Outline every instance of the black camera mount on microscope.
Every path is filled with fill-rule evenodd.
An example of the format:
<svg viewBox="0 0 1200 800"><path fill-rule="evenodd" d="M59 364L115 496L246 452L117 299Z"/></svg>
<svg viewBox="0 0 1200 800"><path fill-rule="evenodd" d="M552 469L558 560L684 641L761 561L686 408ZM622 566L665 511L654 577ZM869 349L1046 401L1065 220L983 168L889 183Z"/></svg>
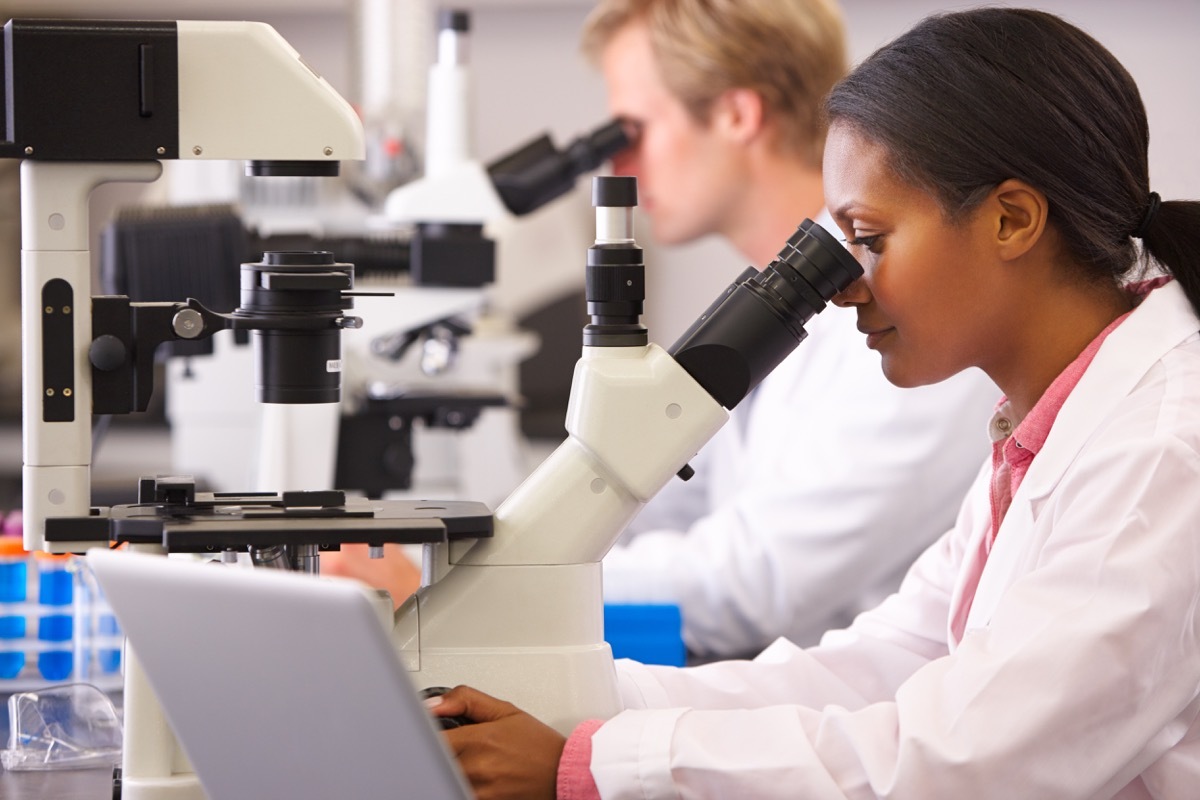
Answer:
<svg viewBox="0 0 1200 800"><path fill-rule="evenodd" d="M152 395L154 353L158 346L167 342L204 340L221 330L252 330L259 348L258 400L276 403L331 403L340 400L340 331L359 328L362 320L346 314L354 296L377 293L353 293L353 265L335 262L331 252L265 252L261 262L242 264L241 306L229 314L212 311L193 298L183 302L131 302L127 296L92 297L93 337L88 350L92 371L94 414L119 414L146 410ZM347 498L343 491L286 491L279 493L197 493L194 479L186 476L159 476L140 480L137 503L94 509L87 517L49 517L45 527L45 541L158 544L168 552L249 552L255 562L315 573L317 553L351 543L381 546L386 543L412 544L491 536L491 514L483 504L474 502L384 501ZM55 336L44 337L46 360L55 361Z"/></svg>

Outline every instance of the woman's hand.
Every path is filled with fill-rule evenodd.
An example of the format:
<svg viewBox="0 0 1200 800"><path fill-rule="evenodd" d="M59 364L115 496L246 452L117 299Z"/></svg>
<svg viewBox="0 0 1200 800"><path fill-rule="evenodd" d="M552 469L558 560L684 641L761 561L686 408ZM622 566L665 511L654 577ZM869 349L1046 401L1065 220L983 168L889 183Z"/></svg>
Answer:
<svg viewBox="0 0 1200 800"><path fill-rule="evenodd" d="M558 765L566 740L561 734L513 705L466 686L459 686L440 696L425 702L436 716L465 716L475 722L445 732L446 739L479 800L501 800L508 798L523 800L555 800Z"/></svg>

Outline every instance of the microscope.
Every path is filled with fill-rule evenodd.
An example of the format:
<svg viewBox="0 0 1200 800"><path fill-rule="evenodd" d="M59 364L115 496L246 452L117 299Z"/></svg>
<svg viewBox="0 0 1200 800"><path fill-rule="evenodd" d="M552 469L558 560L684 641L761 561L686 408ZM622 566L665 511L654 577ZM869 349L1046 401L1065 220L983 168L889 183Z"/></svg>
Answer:
<svg viewBox="0 0 1200 800"><path fill-rule="evenodd" d="M152 392L154 350L163 342L199 340L225 329L250 331L256 342L259 401L279 405L335 404L340 399L341 331L358 327L361 320L346 313L353 303L353 267L324 252L265 251L259 261L241 265L241 306L231 312L216 312L196 301L135 303L122 296L92 297L88 208L91 190L108 182L157 180L165 159L242 159L253 176L335 176L342 160L363 158L363 131L354 111L269 25L248 22L11 20L5 25L0 63L0 104L6 108L0 157L21 158L23 410L23 502L26 550L68 553L116 543L155 553L222 553L229 561L246 552L255 564L316 572L319 551L350 543L415 543L491 535L492 517L482 504L365 503L331 491L298 491L244 495L200 494L188 477L143 478L137 505L90 508L91 416L145 410ZM203 790L180 749L132 649L126 649L124 759L117 784L126 798L204 798Z"/></svg>
<svg viewBox="0 0 1200 800"><path fill-rule="evenodd" d="M829 233L806 219L762 272L749 266L668 350L650 342L641 323L646 271L633 235L634 178L597 177L593 186L597 240L587 253L586 292L590 322L583 330L582 358L576 364L566 419L567 439L495 510L493 537L425 545L422 587L397 609L392 641L419 688L468 684L516 704L566 735L584 718L609 718L620 710L611 652L604 639L600 561L635 514L673 477L690 478L688 462L728 419L728 413L807 336L803 324L862 273L861 267Z"/></svg>
<svg viewBox="0 0 1200 800"><path fill-rule="evenodd" d="M21 158L23 359L24 506L27 550L74 551L87 542L58 541L48 545L43 534L47 518L89 516L92 412L114 404L104 396L98 409L93 398L93 374L117 375L127 368L136 334L145 333L141 323L95 336L91 291L88 202L92 189L113 181L150 182L160 177L163 159L246 159L256 175L337 174L339 160L362 158L362 129L351 107L268 26L250 23L196 22L68 22L13 20L4 26L8 121L0 156ZM168 321L180 338L194 338L217 319L196 306L173 313ZM330 328L348 319L339 314L321 321Z"/></svg>

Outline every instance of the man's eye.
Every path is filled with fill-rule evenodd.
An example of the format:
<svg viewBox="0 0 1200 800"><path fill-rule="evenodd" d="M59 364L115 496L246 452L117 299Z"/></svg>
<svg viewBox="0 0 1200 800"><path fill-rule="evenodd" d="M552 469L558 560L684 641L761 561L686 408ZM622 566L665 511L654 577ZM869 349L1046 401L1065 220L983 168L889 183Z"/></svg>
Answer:
<svg viewBox="0 0 1200 800"><path fill-rule="evenodd" d="M622 130L631 145L637 144L642 134L643 128L642 123L632 120L623 117L620 121Z"/></svg>

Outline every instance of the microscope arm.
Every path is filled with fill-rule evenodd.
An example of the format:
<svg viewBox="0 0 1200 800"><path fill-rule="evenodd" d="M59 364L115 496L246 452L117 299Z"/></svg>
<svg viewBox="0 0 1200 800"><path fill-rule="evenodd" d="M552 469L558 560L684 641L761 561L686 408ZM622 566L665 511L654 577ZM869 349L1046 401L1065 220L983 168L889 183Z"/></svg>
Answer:
<svg viewBox="0 0 1200 800"><path fill-rule="evenodd" d="M674 477L727 420L728 412L661 347L651 344L641 348L585 348L575 370L566 420L568 439L495 511L495 537L478 543L457 560L462 564L563 564L599 562L637 512Z"/></svg>
<svg viewBox="0 0 1200 800"><path fill-rule="evenodd" d="M93 188L110 181L153 181L162 173L159 162L89 163L27 160L21 164L22 219L22 266L23 508L31 523L26 528L26 550L45 550L41 522L48 516L87 515L90 501L92 384L86 346L92 341L88 199ZM63 543L64 553L72 550L72 544Z"/></svg>

